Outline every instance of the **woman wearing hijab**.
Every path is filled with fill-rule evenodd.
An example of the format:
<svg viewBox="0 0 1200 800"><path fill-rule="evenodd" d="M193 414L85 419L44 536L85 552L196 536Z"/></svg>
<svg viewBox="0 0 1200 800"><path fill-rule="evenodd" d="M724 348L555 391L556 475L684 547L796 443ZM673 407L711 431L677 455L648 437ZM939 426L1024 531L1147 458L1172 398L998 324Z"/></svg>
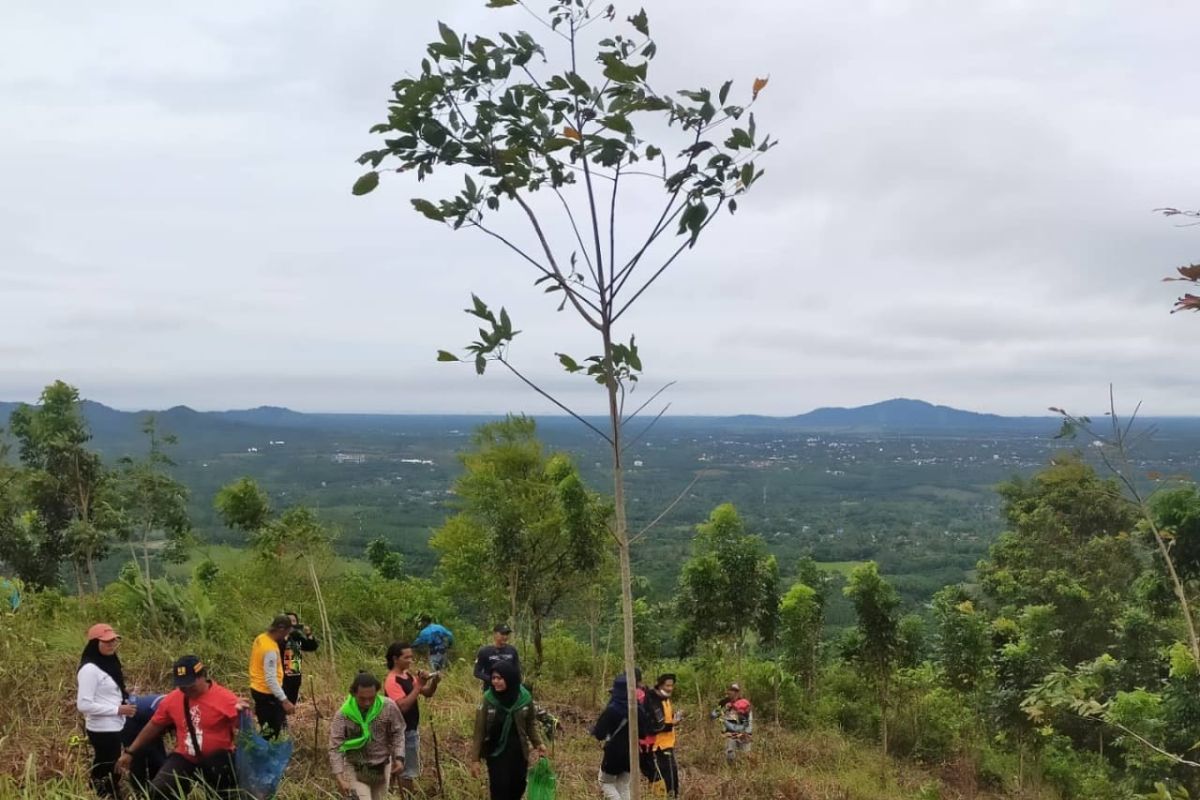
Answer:
<svg viewBox="0 0 1200 800"><path fill-rule="evenodd" d="M477 711L470 768L473 775L478 777L480 760L486 760L491 800L520 800L525 793L531 750L540 758L546 751L538 729L535 710L530 692L522 685L519 669L511 662L497 660L492 669L490 687L484 694L483 701Z"/></svg>
<svg viewBox="0 0 1200 800"><path fill-rule="evenodd" d="M90 775L93 788L100 797L117 797L116 763L122 752L122 732L126 719L136 713L136 705L130 704L120 660L117 653L121 640L110 624L96 623L89 630L77 673L77 709L84 715L86 732L93 751L93 759Z"/></svg>
<svg viewBox="0 0 1200 800"><path fill-rule="evenodd" d="M592 730L592 735L603 743L603 756L599 776L600 789L606 800L627 800L630 796L630 772L627 687L626 675L622 673L615 678L610 694L610 700ZM650 731L650 719L639 703L636 714L640 731ZM640 672L635 674L635 680L640 680Z"/></svg>

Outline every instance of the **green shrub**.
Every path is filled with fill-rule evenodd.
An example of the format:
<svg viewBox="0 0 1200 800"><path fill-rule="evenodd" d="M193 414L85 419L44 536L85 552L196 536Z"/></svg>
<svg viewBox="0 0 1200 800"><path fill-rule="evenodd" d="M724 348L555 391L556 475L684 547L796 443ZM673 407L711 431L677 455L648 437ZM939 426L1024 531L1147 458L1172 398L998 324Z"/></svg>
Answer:
<svg viewBox="0 0 1200 800"><path fill-rule="evenodd" d="M1064 800L1123 800L1129 795L1111 777L1109 767L1102 757L1095 753L1078 751L1071 748L1069 738L1054 735L1041 753L1040 763L1043 779L1060 793Z"/></svg>

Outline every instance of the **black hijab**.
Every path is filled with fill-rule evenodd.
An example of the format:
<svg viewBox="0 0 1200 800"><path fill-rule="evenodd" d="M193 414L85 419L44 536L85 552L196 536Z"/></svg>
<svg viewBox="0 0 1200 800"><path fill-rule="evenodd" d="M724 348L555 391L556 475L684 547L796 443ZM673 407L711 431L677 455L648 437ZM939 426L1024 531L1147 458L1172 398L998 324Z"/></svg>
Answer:
<svg viewBox="0 0 1200 800"><path fill-rule="evenodd" d="M504 692L496 692L494 688L490 689L501 704L506 707L511 707L519 697L522 685L520 669L510 661L500 659L492 668L492 672L499 673L504 679L506 683L506 688Z"/></svg>
<svg viewBox="0 0 1200 800"><path fill-rule="evenodd" d="M100 652L100 642L97 638L89 640L82 653L79 666L81 668L86 664L93 664L110 676L119 688L123 701L129 700L120 660L116 654L106 656Z"/></svg>

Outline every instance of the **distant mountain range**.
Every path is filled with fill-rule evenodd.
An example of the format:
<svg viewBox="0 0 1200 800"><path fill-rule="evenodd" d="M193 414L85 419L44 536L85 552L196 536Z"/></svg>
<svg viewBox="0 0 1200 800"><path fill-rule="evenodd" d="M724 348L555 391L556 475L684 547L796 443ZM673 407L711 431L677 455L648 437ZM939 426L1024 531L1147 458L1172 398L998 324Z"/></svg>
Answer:
<svg viewBox="0 0 1200 800"><path fill-rule="evenodd" d="M973 412L913 399L898 398L859 407L823 407L807 413L788 418L789 422L800 427L825 430L933 431L962 431L1007 429L1039 429L1056 424L1052 417L1008 417L994 414Z"/></svg>
<svg viewBox="0 0 1200 800"><path fill-rule="evenodd" d="M415 415L300 413L286 408L266 406L242 410L200 412L182 405L158 412L124 412L90 401L84 401L84 413L98 441L126 443L140 438L141 426L148 413L154 413L162 429L175 433L182 439L201 437L248 436L266 429L333 433L346 432L449 429L466 430L496 416L478 415ZM1026 434L1052 434L1058 430L1058 419L1052 416L1014 417L967 411L914 399L898 398L859 407L825 407L790 417L747 415L723 417L665 417L660 425L669 428L784 428L793 431L946 435ZM1151 420L1163 428L1200 428L1200 418L1164 418ZM548 430L562 431L577 423L565 417L545 417L538 420ZM9 415L20 404L0 401L0 426L6 426Z"/></svg>

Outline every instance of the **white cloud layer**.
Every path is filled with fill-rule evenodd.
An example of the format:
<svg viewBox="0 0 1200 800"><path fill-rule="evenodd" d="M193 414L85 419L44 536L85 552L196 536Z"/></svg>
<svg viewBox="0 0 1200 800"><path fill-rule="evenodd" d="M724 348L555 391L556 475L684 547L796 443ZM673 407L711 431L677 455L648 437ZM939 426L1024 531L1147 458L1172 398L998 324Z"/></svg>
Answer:
<svg viewBox="0 0 1200 800"><path fill-rule="evenodd" d="M1193 51L1200 7L1190 4L980 2L870 3L655 0L646 4L660 49L654 85L692 86L772 76L758 107L759 124L782 140L736 218L723 218L627 319L642 345L648 388L672 379L675 413L798 413L815 407L908 396L998 413L1040 413L1050 404L1093 409L1105 402L1108 384L1151 414L1200 414L1200 379L1191 367L1200 318L1166 314L1176 291L1157 279L1200 256L1200 229L1180 229L1149 212L1158 205L1193 205L1200 168L1200 110L1191 98L1200 74ZM559 374L552 352L590 353L586 334L531 286L522 265L471 232L447 232L410 211L407 198L427 192L400 177L364 199L350 196L358 153L375 145L366 128L383 117L390 83L416 66L440 16L461 32L534 26L520 10L485 11L483 1L330 3L11 4L0 38L0 399L31 399L56 376L78 384L87 396L121 407L286 405L303 410L419 412L545 412L551 409L511 378L436 364L434 350L466 343L474 330L460 310L471 291L510 309L523 332L514 355L530 373L592 413L602 409L592 385ZM623 227L633 231L649 206L632 196Z"/></svg>

